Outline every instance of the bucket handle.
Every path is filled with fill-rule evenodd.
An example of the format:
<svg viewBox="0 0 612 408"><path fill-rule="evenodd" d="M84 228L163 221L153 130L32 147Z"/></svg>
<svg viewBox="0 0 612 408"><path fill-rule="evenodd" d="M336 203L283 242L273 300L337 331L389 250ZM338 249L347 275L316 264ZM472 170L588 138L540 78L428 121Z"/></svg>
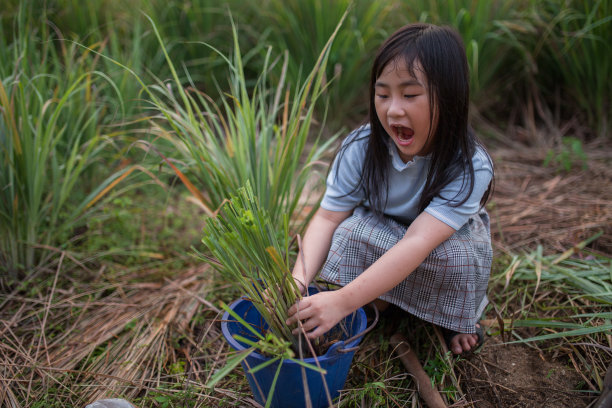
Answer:
<svg viewBox="0 0 612 408"><path fill-rule="evenodd" d="M348 344L357 338L363 336L372 330L376 325L379 319L379 312L374 302L371 302L369 305L374 309L375 315L374 321L362 332L355 335L348 339L344 341L344 344ZM360 346L354 346L356 347L347 348L338 350L338 353L347 353L356 351Z"/></svg>

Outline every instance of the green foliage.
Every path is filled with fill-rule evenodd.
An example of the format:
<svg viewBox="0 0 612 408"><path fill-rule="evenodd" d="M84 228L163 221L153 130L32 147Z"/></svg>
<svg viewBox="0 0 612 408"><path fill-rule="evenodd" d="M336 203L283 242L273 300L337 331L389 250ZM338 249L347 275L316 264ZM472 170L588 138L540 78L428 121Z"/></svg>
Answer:
<svg viewBox="0 0 612 408"><path fill-rule="evenodd" d="M559 87L559 83L552 84L546 81L552 79L560 80L562 89L568 110L579 109L586 117L589 124L602 135L606 135L607 122L611 112L612 85L608 77L612 71L612 46L609 41L612 36L612 0L600 0L589 2L575 0L555 1L548 0L537 4L532 13L532 20L537 29L537 33L542 37L541 44L542 53L538 56L539 74L542 78L540 82Z"/></svg>
<svg viewBox="0 0 612 408"><path fill-rule="evenodd" d="M60 399L53 395L53 388L51 392L45 395L38 400L32 403L31 408L62 408L66 406L64 402Z"/></svg>
<svg viewBox="0 0 612 408"><path fill-rule="evenodd" d="M185 164L183 172L162 155L165 162L173 169L210 215L238 188L250 183L261 206L267 210L273 225L282 225L282 219L286 216L302 229L304 217L308 221L314 210L307 211L302 195L307 182L313 176L315 167L333 139L320 144L319 138L312 139L311 126L314 122L315 104L324 88L323 77L331 39L307 80L292 92L286 82L287 59L284 60L281 78L275 83L270 83L267 75L271 66L276 63L268 50L263 71L251 93L248 88L236 32L234 31L234 51L233 60L226 59L230 77L230 94L218 105L207 95L197 90L193 82L188 89L184 89L168 56L168 63L173 73L175 89L166 84L160 83L147 89L155 108L162 115L154 123L160 136L173 143ZM188 171L196 177L198 187L184 174ZM170 127L173 133L169 132L164 127Z"/></svg>
<svg viewBox="0 0 612 408"><path fill-rule="evenodd" d="M514 93L522 93L520 103L528 103L545 104L550 111L562 110L563 117L570 118L577 116L588 123L594 135L609 137L608 122L612 107L609 102L612 92L612 85L608 79L612 66L612 50L609 40L612 36L612 1L606 0L589 1L569 0L530 0L526 6L518 9L513 20L504 24L502 37L511 47L513 56L508 62L507 68L514 76Z"/></svg>
<svg viewBox="0 0 612 408"><path fill-rule="evenodd" d="M255 350L264 355L270 356L270 359L255 367L250 368L249 372L253 374L262 369L275 363L278 363L275 373L275 375L267 394L265 407L268 408L271 404L280 371L285 360L294 362L304 368L316 371L324 375L325 371L316 366L294 358L295 355L292 346L296 346L290 342L278 337L272 332L268 332L264 335L256 330L248 323L241 318L237 313L230 309L227 305L223 304L223 309L254 335L257 341L253 341L236 334L234 336L237 340L249 346L249 348L236 353L226 362L225 366L214 374L207 383L207 387L212 387L219 381L226 376L239 364L248 357L251 352ZM261 292L255 293L256 298L261 299ZM257 306L258 301L254 300L253 304ZM297 290L295 283L292 284L294 288ZM263 317L270 313L266 311Z"/></svg>
<svg viewBox="0 0 612 408"><path fill-rule="evenodd" d="M518 338L517 342L542 341L552 339L563 339L568 342L594 335L609 335L612 330L610 322L612 316L607 311L612 302L612 262L610 258L592 256L581 258L572 256L598 237L600 233L559 255L544 256L542 246L532 253L521 256L516 255L504 273L507 284L512 280L532 283L528 286L533 289L532 299L541 287L555 286L557 293L566 293L570 299L566 304L555 304L550 307L561 310L565 309L569 311L563 318L539 318L531 315L531 304L526 304L522 311L522 318L512 323L512 328L525 327L543 328L547 333L523 339L515 333ZM572 299L581 299L584 306L575 305ZM527 298L526 292L523 298Z"/></svg>
<svg viewBox="0 0 612 408"><path fill-rule="evenodd" d="M133 173L134 165L112 175L109 168L135 150L126 144L139 141L158 150L162 156L147 155L147 164L160 157L199 194L200 201L212 215L238 188L250 182L262 208L268 212L280 249L262 255L288 265L286 237L301 229L310 212L303 206L304 184L331 146L317 138L319 118L327 101L335 122L361 120L367 109L366 87L373 52L387 35L407 22L420 20L454 25L465 40L470 67L473 102L481 113L493 105L505 122L516 107L555 111L555 121L574 119L607 139L610 113L610 50L612 3L608 0L441 1L437 0L379 2L334 0L244 2L240 0L142 0L128 3L118 0L48 0L44 2L4 0L0 14L0 276L49 263L51 247L80 250L84 255L126 254L112 259L142 267L142 256L184 252L186 231L197 215L181 213L171 222L156 216L161 207L144 210L152 201L175 200L143 188L133 196L117 198L108 191ZM576 343L605 344L610 333L610 260L586 253L568 256L542 256L543 249L508 261L514 290L508 298L524 305L506 327L518 341L554 347ZM410 388L397 389L394 385L411 386L406 376L394 383L393 372L369 374L345 395L348 407L370 402L384 404L383 397L417 401L416 393ZM165 368L177 384L150 394L141 401L143 406L197 406L205 390L182 387L182 360ZM63 406L85 382L83 375L58 375L38 393L35 376L30 401L33 406ZM587 165L581 138L565 137L543 163L567 172ZM13 275L11 286L25 297L39 298L50 290L53 281L47 276L21 282ZM427 358L426 370L436 379L446 377L448 360ZM60 324L47 320L44 339L55 341L64 335ZM327 41L347 8L349 12L332 46ZM143 240L139 230L145 218L156 231ZM223 288L214 298L234 299L238 290ZM566 294L567 300L548 305L546 298ZM44 317L44 308L31 312L39 323ZM238 219L244 226L256 219L254 214ZM85 317L85 308L75 308L73 318ZM103 346L89 356L93 359L105 355ZM75 242L85 224L88 228L82 242ZM138 331L134 321L125 325L126 331ZM382 340L382 352L387 359L391 351ZM542 317L542 312L553 309L555 318ZM238 28L231 27L230 10ZM125 137L126 127L136 131ZM314 204L318 197L305 197Z"/></svg>
<svg viewBox="0 0 612 408"><path fill-rule="evenodd" d="M380 344L388 339L388 335L382 334L386 329L376 327L373 333L381 332L381 336L375 340L370 336L366 337L359 351L354 357L358 360L363 359L363 361L353 361L353 367L339 401L338 407L389 407L400 406L411 403L415 404L419 398L413 387L411 376L405 373L405 369L387 344ZM360 356L361 350L368 350L369 357ZM379 344L383 347L378 348ZM377 356L372 355L375 352Z"/></svg>
<svg viewBox="0 0 612 408"><path fill-rule="evenodd" d="M241 189L222 207L218 217L207 219L202 241L215 260L202 256L203 260L208 261L219 271L226 280L240 287L243 293L248 296L276 336L287 341L298 350L298 340L285 323L288 317L288 310L300 296L298 288L290 273L288 219L285 218L284 229L279 231L278 224L273 224L266 211L259 204L249 184ZM268 291L266 297L263 294L266 288L275 288Z"/></svg>
<svg viewBox="0 0 612 408"><path fill-rule="evenodd" d="M57 246L70 237L70 231L84 221L83 216L119 181L127 176L133 169L127 168L103 180L95 174L95 163L103 157L109 138L101 129L107 117L104 95L109 90L116 91L115 84L102 72L96 70L95 60L86 54L78 54L78 46L62 43L58 51L53 46L53 37L46 26L30 19L25 6L20 9L17 22L18 40L10 44L0 43L2 54L0 68L0 269L7 270L13 275L19 270L32 268L44 260L49 251L48 245Z"/></svg>
<svg viewBox="0 0 612 408"><path fill-rule="evenodd" d="M574 137L563 137L560 149L556 152L553 150L549 150L543 163L543 166L547 167L551 165L558 166L563 172L570 172L573 166L578 165L583 169L588 169L588 158L583 149L583 144L581 140Z"/></svg>
<svg viewBox="0 0 612 408"><path fill-rule="evenodd" d="M385 393L386 387L385 383L381 381L376 381L364 384L363 388L357 392L357 398L368 401L371 406L384 406L387 401L387 394Z"/></svg>
<svg viewBox="0 0 612 408"><path fill-rule="evenodd" d="M450 373L451 369L445 360L440 354L436 354L435 358L427 360L423 367L426 372L430 378L433 386L443 383L444 377Z"/></svg>
<svg viewBox="0 0 612 408"><path fill-rule="evenodd" d="M332 1L318 0L307 1L297 0L266 0L262 3L249 2L256 19L254 24L259 27L266 27L264 36L275 48L287 50L289 54L287 74L291 80L303 82L307 77L309 67L315 66L321 52L336 29L340 20L346 12L346 20L340 28L329 51L328 67L324 68L326 80L332 82L325 94L329 103L331 122L336 125L343 124L348 120L362 121L367 112L367 96L371 62L378 47L387 36L387 21L396 8L393 2L383 2L364 0L336 0Z"/></svg>
<svg viewBox="0 0 612 408"><path fill-rule="evenodd" d="M161 387L154 391L149 392L146 397L133 399L130 401L134 406L168 408L179 408L198 407L197 399L198 387L179 385L172 387Z"/></svg>

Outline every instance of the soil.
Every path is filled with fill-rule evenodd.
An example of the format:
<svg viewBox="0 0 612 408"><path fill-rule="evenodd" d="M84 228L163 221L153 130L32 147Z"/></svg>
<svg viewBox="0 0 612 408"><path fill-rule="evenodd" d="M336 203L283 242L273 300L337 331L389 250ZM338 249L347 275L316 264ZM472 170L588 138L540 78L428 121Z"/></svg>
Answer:
<svg viewBox="0 0 612 408"><path fill-rule="evenodd" d="M492 220L491 228L496 255L527 252L542 244L546 252L562 252L597 234L603 233L586 247L593 252L609 256L612 252L612 189L606 188L612 179L612 149L597 141L583 146L589 158L588 166L574 165L570 172L563 172L553 166L543 166L548 150L540 147L513 146L509 149L497 148L491 151L496 167L496 186L489 210ZM461 387L471 405L480 408L566 407L577 408L588 406L598 395L586 386L583 378L566 356L554 356L522 344L505 344L499 336L489 337L480 352L458 362L455 369L461 376Z"/></svg>
<svg viewBox="0 0 612 408"><path fill-rule="evenodd" d="M462 388L468 399L477 408L492 408L506 407L527 408L536 407L547 408L575 408L586 407L593 399L593 394L577 391L584 381L571 365L554 359L524 345L502 344L500 337L489 337L487 341L479 353L473 355L458 363L456 368L462 377Z"/></svg>

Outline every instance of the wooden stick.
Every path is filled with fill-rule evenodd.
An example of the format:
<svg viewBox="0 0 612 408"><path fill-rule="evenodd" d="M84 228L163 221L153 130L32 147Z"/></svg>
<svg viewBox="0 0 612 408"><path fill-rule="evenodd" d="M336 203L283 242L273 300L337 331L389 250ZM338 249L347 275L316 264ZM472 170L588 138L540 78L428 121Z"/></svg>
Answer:
<svg viewBox="0 0 612 408"><path fill-rule="evenodd" d="M429 408L447 408L438 390L432 386L431 381L406 339L403 335L397 333L390 337L391 343L397 351L399 357L406 369L413 377L416 383L418 392Z"/></svg>

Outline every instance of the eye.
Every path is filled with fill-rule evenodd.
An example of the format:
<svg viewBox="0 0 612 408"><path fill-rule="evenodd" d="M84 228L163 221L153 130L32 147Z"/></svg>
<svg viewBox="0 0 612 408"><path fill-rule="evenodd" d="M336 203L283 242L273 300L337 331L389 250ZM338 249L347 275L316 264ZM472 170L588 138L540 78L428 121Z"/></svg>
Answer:
<svg viewBox="0 0 612 408"><path fill-rule="evenodd" d="M388 98L388 95L380 94L376 94L377 97L381 99L385 99Z"/></svg>
<svg viewBox="0 0 612 408"><path fill-rule="evenodd" d="M404 98L409 99L413 98L417 96L416 94L406 94L405 93Z"/></svg>

